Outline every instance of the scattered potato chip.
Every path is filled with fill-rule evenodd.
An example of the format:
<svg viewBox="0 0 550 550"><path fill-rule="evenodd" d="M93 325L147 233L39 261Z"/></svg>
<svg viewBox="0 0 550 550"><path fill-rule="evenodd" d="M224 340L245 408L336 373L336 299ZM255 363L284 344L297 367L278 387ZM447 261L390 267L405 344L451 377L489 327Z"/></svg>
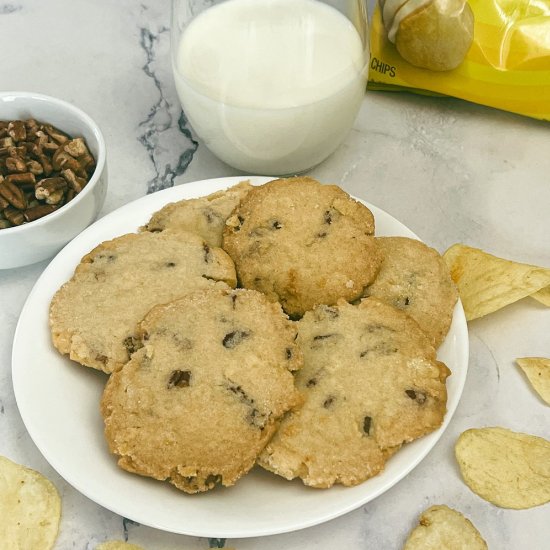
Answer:
<svg viewBox="0 0 550 550"><path fill-rule="evenodd" d="M15 463L4 457L0 456L0 541L2 550L19 550L23 549L42 550L50 550L53 546L57 537L61 511L61 501L55 486L46 478L38 472Z"/></svg>
<svg viewBox="0 0 550 550"><path fill-rule="evenodd" d="M437 505L431 507L421 514L418 525L410 534L403 549L404 550L487 550L488 546L472 523L459 512L444 505Z"/></svg>
<svg viewBox="0 0 550 550"><path fill-rule="evenodd" d="M471 490L487 501L504 508L523 509L543 504L550 501L550 442L542 438L512 431L503 428L493 427L492 428L470 429L461 434L455 446L455 454L464 480Z"/></svg>
<svg viewBox="0 0 550 550"><path fill-rule="evenodd" d="M144 550L141 546L121 541L107 541L100 544L94 550Z"/></svg>
<svg viewBox="0 0 550 550"><path fill-rule="evenodd" d="M496 257L481 250L461 244L454 244L443 255L453 279L458 288L459 294L468 320L472 320L486 315L527 296L531 295L550 285L550 269L514 262Z"/></svg>
<svg viewBox="0 0 550 550"><path fill-rule="evenodd" d="M531 297L535 299L544 305L550 307L550 286L548 286L531 295Z"/></svg>
<svg viewBox="0 0 550 550"><path fill-rule="evenodd" d="M518 358L516 361L518 365L523 371L532 385L534 389L547 404L550 405L550 359L537 357L526 357L524 358Z"/></svg>

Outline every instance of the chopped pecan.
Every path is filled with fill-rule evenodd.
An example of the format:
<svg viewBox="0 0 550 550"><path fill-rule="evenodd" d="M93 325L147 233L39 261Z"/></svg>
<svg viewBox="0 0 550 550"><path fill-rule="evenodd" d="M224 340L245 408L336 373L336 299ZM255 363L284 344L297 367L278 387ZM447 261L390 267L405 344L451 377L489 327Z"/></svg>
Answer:
<svg viewBox="0 0 550 550"><path fill-rule="evenodd" d="M372 417L368 416L365 416L363 422L363 429L364 433L368 436L371 435L372 423Z"/></svg>
<svg viewBox="0 0 550 550"><path fill-rule="evenodd" d="M64 191L67 187L67 183L64 178L60 177L52 177L41 180L37 185L35 189L35 195L38 200L46 200L53 194L59 191L59 190Z"/></svg>
<svg viewBox="0 0 550 550"><path fill-rule="evenodd" d="M52 158L52 165L54 169L58 171L69 168L76 173L80 171L80 165L77 160L64 151L60 146L55 152Z"/></svg>
<svg viewBox="0 0 550 550"><path fill-rule="evenodd" d="M57 206L53 205L43 204L38 204L38 205L28 208L22 213L24 217L27 222L30 222L40 218L56 210Z"/></svg>
<svg viewBox="0 0 550 550"><path fill-rule="evenodd" d="M23 214L18 210L12 207L7 207L9 208L4 209L3 213L5 218L10 221L14 225L21 225L25 220Z"/></svg>
<svg viewBox="0 0 550 550"><path fill-rule="evenodd" d="M87 183L85 179L78 176L70 169L66 169L61 172L62 177L66 180L72 190L73 189L77 193L81 191Z"/></svg>
<svg viewBox="0 0 550 550"><path fill-rule="evenodd" d="M66 203L73 199L76 195L77 191L76 191L72 188L68 188L65 195L65 201Z"/></svg>
<svg viewBox="0 0 550 550"><path fill-rule="evenodd" d="M89 176L95 171L96 165L95 160L92 155L88 153L78 158L78 160L81 166L81 170L85 172Z"/></svg>
<svg viewBox="0 0 550 550"><path fill-rule="evenodd" d="M64 192L63 188L53 192L49 194L49 195L45 200L46 204L51 205L55 205L62 204L64 196Z"/></svg>
<svg viewBox="0 0 550 550"><path fill-rule="evenodd" d="M0 195L6 200L14 207L20 210L26 209L27 205L25 197L22 190L6 178L0 185Z"/></svg>
<svg viewBox="0 0 550 550"><path fill-rule="evenodd" d="M53 156L57 151L61 147L55 143L46 141L41 144L42 152L49 156Z"/></svg>
<svg viewBox="0 0 550 550"><path fill-rule="evenodd" d="M53 170L53 166L51 162L46 155L42 154L40 154L38 158L38 160L43 168L43 172L46 177L48 177L52 174Z"/></svg>
<svg viewBox="0 0 550 550"><path fill-rule="evenodd" d="M36 120L32 118L31 118L24 121L27 132L27 135L32 134L30 135L34 135L38 129L38 124Z"/></svg>
<svg viewBox="0 0 550 550"><path fill-rule="evenodd" d="M0 229L33 221L53 211L70 200L85 187L95 167L95 161L82 137L73 138L51 125L42 123L31 118L26 120L0 121L0 221Z"/></svg>
<svg viewBox="0 0 550 550"><path fill-rule="evenodd" d="M333 396L328 396L324 402L323 403L323 407L327 409L331 407L333 404L335 400L335 397Z"/></svg>
<svg viewBox="0 0 550 550"><path fill-rule="evenodd" d="M204 262L208 264L211 260L211 250L207 243L203 243L204 258Z"/></svg>
<svg viewBox="0 0 550 550"><path fill-rule="evenodd" d="M66 143L70 139L65 133L49 124L44 124L44 129L47 134L57 143L62 144Z"/></svg>
<svg viewBox="0 0 550 550"><path fill-rule="evenodd" d="M44 171L43 167L38 161L31 159L26 162L26 164L27 170L31 173L36 176L38 175L42 175Z"/></svg>
<svg viewBox="0 0 550 550"><path fill-rule="evenodd" d="M130 355L132 354L138 349L142 347L140 340L134 336L130 335L124 339L123 343L127 350Z"/></svg>
<svg viewBox="0 0 550 550"><path fill-rule="evenodd" d="M76 138L69 141L64 144L63 148L71 157L77 158L86 154L87 153L89 154L88 150L83 139L81 138Z"/></svg>
<svg viewBox="0 0 550 550"><path fill-rule="evenodd" d="M34 186L36 181L34 174L28 172L23 173L13 174L6 176L5 180L20 187L27 186Z"/></svg>
<svg viewBox="0 0 550 550"><path fill-rule="evenodd" d="M15 144L11 136L5 136L7 137L0 138L0 148L6 148L6 149L15 145Z"/></svg>
<svg viewBox="0 0 550 550"><path fill-rule="evenodd" d="M235 330L225 335L222 342L223 346L229 349L231 349L235 347L239 344L244 340L250 336L250 331L239 330Z"/></svg>
<svg viewBox="0 0 550 550"><path fill-rule="evenodd" d="M27 167L25 162L22 158L18 157L8 157L5 162L7 170L12 173L19 172L27 172Z"/></svg>
<svg viewBox="0 0 550 550"><path fill-rule="evenodd" d="M26 140L26 130L24 122L19 120L9 122L8 127L8 134L16 143L22 141Z"/></svg>
<svg viewBox="0 0 550 550"><path fill-rule="evenodd" d="M27 153L27 146L22 144L18 145L20 146L13 146L8 148L8 155L13 158L15 158L24 157Z"/></svg>
<svg viewBox="0 0 550 550"><path fill-rule="evenodd" d="M405 391L406 395L411 399L415 401L419 404L423 404L426 401L427 397L425 393L417 390L408 389L406 390Z"/></svg>
<svg viewBox="0 0 550 550"><path fill-rule="evenodd" d="M174 370L171 374L167 384L167 389L170 389L174 387L187 387L190 385L191 375L191 371L187 370Z"/></svg>

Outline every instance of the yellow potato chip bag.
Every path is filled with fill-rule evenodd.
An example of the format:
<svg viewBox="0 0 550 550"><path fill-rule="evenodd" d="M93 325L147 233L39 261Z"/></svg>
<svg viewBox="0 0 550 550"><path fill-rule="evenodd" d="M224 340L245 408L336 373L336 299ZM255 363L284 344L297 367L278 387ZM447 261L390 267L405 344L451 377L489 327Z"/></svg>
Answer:
<svg viewBox="0 0 550 550"><path fill-rule="evenodd" d="M550 501L550 442L542 438L496 427L470 429L461 434L455 446L455 454L464 480L470 489L484 499L502 508L523 509L540 505Z"/></svg>
<svg viewBox="0 0 550 550"><path fill-rule="evenodd" d="M419 520L419 524L410 534L402 550L487 550L487 545L474 525L459 512L443 505L437 505L431 507L422 513Z"/></svg>
<svg viewBox="0 0 550 550"><path fill-rule="evenodd" d="M525 374L530 382L534 389L547 404L550 405L550 359L537 357L527 357L523 358L519 358L515 361Z"/></svg>
<svg viewBox="0 0 550 550"><path fill-rule="evenodd" d="M453 280L457 286L465 312L467 320L473 320L498 310L525 297L533 294L550 285L550 269L515 262L496 257L479 249L460 244L454 244L442 255L446 262Z"/></svg>
<svg viewBox="0 0 550 550"><path fill-rule="evenodd" d="M55 487L51 482L38 472L15 463L4 457L0 456L0 546L2 550L50 550L54 545L58 533L61 511L61 500Z"/></svg>
<svg viewBox="0 0 550 550"><path fill-rule="evenodd" d="M415 92L436 95L442 94L540 119L550 120L550 1L544 0L535 2L530 0L427 0L378 0L371 18L370 41L371 56L368 89Z"/></svg>

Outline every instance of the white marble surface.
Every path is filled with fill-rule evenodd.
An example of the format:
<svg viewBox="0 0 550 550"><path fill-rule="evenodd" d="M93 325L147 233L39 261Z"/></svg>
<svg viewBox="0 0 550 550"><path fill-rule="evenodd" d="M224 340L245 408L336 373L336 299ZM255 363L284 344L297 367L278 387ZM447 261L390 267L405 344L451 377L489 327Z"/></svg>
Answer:
<svg viewBox="0 0 550 550"><path fill-rule="evenodd" d="M550 548L550 504L525 511L502 510L477 497L462 482L452 452L457 435L469 427L500 425L550 438L550 410L533 393L513 363L516 357L531 355L550 356L550 311L529 298L470 325L471 350L469 375L461 403L446 433L432 452L409 476L378 499L334 521L298 532L256 539L218 541L169 534L131 523L86 499L59 477L35 448L20 418L12 391L10 352L17 319L27 295L48 262L0 273L0 454L41 471L55 482L63 498L63 515L56 549L92 549L101 541L114 538L130 540L150 550L201 549L220 546L268 550L399 549L422 509L434 503L446 503L470 516L493 550L542 550ZM310 173L324 182L333 182L388 211L441 251L454 242L464 242L510 258L550 267L550 126L544 123L450 99L437 99L394 94L371 93L367 95L354 128L340 150ZM89 113L100 124L107 141L110 184L103 214L156 189L200 179L237 174L213 157L188 130L176 97L169 66L169 1L14 0L0 3L0 41L3 52L0 68L0 89L38 91L71 101Z"/></svg>

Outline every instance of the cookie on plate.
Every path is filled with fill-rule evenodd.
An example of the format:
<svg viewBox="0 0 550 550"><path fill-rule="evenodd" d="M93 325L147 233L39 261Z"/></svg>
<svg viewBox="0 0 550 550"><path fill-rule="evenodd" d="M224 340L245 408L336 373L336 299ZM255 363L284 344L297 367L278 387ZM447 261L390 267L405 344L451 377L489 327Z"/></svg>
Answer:
<svg viewBox="0 0 550 550"><path fill-rule="evenodd" d="M414 320L402 312L373 298L368 298L356 306L341 301L335 306L318 306L298 322L298 343L304 355L304 368L296 374L296 385L306 398L303 407L285 417L278 431L260 455L259 465L288 479L301 478L306 485L324 489L338 483L349 486L358 484L380 472L389 456L401 446L438 428L442 423L446 409L446 378L449 374L447 367L436 359L434 348Z"/></svg>
<svg viewBox="0 0 550 550"><path fill-rule="evenodd" d="M250 191L228 220L223 239L223 247L235 261L238 278L242 286L263 292L273 301L279 301L288 315L299 316L317 304L334 304L341 298L353 300L361 296L364 288L373 281L381 262L381 256L374 238L374 219L371 211L335 185L323 185L311 178L297 177L271 181Z"/></svg>
<svg viewBox="0 0 550 550"><path fill-rule="evenodd" d="M365 296L372 296L405 312L412 317L432 340L436 348L442 343L451 325L454 307L458 298L457 289L450 276L449 271L441 255L434 249L417 240L404 237L380 237L376 239L383 253L384 259L374 282L365 289Z"/></svg>
<svg viewBox="0 0 550 550"><path fill-rule="evenodd" d="M140 325L139 339L143 346L121 370L111 375L104 392L101 408L105 423L105 433L111 451L119 457L118 463L124 470L168 481L189 494L208 490L218 483L227 486L232 485L254 465L257 456L271 437L284 413L301 402L301 396L295 387L292 372L302 366L301 353L295 342L296 327L283 313L279 304L271 303L260 293L248 290L208 289L190 294L178 300L152 309Z"/></svg>
<svg viewBox="0 0 550 550"><path fill-rule="evenodd" d="M82 364L109 373L121 367L138 345L135 332L137 325L154 305L165 303L196 289L210 287L217 284L235 287L236 279L234 266L228 255L220 248L210 247L197 235L185 232L173 232L168 230L161 233L128 234L100 244L82 259L71 279L57 291L50 305L50 326L54 345L61 353Z"/></svg>
<svg viewBox="0 0 550 550"><path fill-rule="evenodd" d="M141 230L159 232L166 229L185 230L197 233L211 246L220 247L222 242L222 235L227 218L252 187L248 181L244 181L225 190L219 191L204 197L183 200L168 204L158 211L154 213L149 221Z"/></svg>

